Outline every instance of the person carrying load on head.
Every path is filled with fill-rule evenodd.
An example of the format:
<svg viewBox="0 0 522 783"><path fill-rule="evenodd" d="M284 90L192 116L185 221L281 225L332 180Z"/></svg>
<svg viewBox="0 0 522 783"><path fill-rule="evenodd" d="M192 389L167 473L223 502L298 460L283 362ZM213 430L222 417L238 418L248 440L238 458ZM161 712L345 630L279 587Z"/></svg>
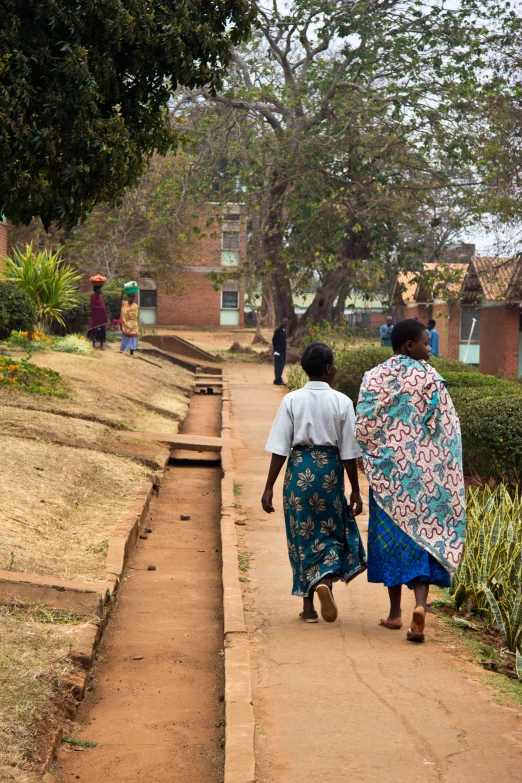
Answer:
<svg viewBox="0 0 522 783"><path fill-rule="evenodd" d="M132 357L135 351L138 347L139 327L138 328L139 307L135 300L139 290L138 284L134 280L125 284L121 297L121 322L122 336L120 346L120 354L128 350ZM125 296L127 296L127 300L123 301Z"/></svg>
<svg viewBox="0 0 522 783"><path fill-rule="evenodd" d="M95 275L90 278L90 282L93 286L93 292L90 298L90 317L87 335L92 342L93 348L96 348L96 341L99 341L101 350L103 350L104 344L106 340L106 329L109 323L109 320L102 294L102 285L106 282L106 278L101 275Z"/></svg>

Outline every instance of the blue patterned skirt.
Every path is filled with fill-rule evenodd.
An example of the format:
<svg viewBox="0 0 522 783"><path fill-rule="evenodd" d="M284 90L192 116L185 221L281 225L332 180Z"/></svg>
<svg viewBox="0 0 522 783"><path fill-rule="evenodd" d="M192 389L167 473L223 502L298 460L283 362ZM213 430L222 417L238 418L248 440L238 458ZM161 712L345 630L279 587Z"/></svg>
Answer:
<svg viewBox="0 0 522 783"><path fill-rule="evenodd" d="M412 590L414 580L419 579L421 583L432 584L442 587L448 587L451 581L449 572L430 554L405 533L377 503L372 489L370 489L368 542L368 582L382 583L388 587L405 584Z"/></svg>
<svg viewBox="0 0 522 783"><path fill-rule="evenodd" d="M130 336L122 335L121 340L120 347L120 351L134 350L138 349L138 337L134 337Z"/></svg>
<svg viewBox="0 0 522 783"><path fill-rule="evenodd" d="M288 460L284 483L283 501L289 556L293 574L292 595L307 597L311 588L326 575L333 574L334 581L341 580L347 583L366 568L366 555L355 519L344 495L344 468L337 448L330 446L298 447L293 448Z"/></svg>

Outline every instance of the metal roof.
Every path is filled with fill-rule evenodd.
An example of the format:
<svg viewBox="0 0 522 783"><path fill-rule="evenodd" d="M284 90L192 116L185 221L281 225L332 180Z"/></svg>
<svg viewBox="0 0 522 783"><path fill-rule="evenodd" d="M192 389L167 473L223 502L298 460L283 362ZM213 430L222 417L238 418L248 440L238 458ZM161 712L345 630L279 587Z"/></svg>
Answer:
<svg viewBox="0 0 522 783"><path fill-rule="evenodd" d="M466 280L466 290L472 289L478 280L483 297L490 301L520 300L522 296L522 259L505 257L478 257L472 257L471 262L475 275L469 273Z"/></svg>
<svg viewBox="0 0 522 783"><path fill-rule="evenodd" d="M403 290L400 294L400 300L404 305L420 302L427 303L435 298L444 299L444 290L454 294L460 291L469 265L465 263L453 263L447 264L439 262L428 262L423 265L423 271L436 273L439 278L443 280L445 272L450 271L453 279L446 282L436 283L428 283L429 287L435 290L429 291L424 290L422 278L422 272L414 272L402 273L398 276L394 294L400 286Z"/></svg>

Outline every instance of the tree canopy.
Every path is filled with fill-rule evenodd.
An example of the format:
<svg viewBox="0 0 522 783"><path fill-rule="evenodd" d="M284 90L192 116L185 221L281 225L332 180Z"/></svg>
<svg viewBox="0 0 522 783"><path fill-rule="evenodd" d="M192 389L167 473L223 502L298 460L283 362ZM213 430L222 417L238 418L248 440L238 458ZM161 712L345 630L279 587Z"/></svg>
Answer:
<svg viewBox="0 0 522 783"><path fill-rule="evenodd" d="M197 206L191 198L189 184L192 161L181 149L163 156L154 155L146 171L135 186L128 189L117 207L97 204L83 223L69 230L58 229L53 225L47 233L39 219L34 219L29 225L12 228L9 234L10 243L13 253L17 246L32 245L38 250L56 251L61 247L63 257L85 277L100 273L111 279L132 279L151 276L165 291L172 292L180 285L184 263L197 246L199 238L204 236L197 211Z"/></svg>
<svg viewBox="0 0 522 783"><path fill-rule="evenodd" d="M17 224L28 224L34 216L40 217L46 229L53 221L62 226L73 227L99 202L115 203L128 187L136 183L155 150L165 153L179 137L171 125L167 104L177 87L198 88L206 84L211 93L220 88L232 46L240 43L249 33L253 12L247 0L77 0L65 3L60 0L4 0L0 17L0 148L3 156L0 174L0 212Z"/></svg>
<svg viewBox="0 0 522 783"><path fill-rule="evenodd" d="M232 66L221 91L209 96L208 112L219 126L225 125L232 179L238 178L255 210L252 227L258 275L271 290L277 318L288 317L293 330L297 325L292 298L293 290L313 278L319 283L316 296L302 322L324 318L343 286L356 280L373 261L400 257L403 263L412 251L431 243L434 250L469 221L480 217L487 207L488 189L479 171L487 145L491 164L503 129L490 122L493 95L511 98L509 76L503 67L507 53L516 50L520 20L507 4L482 0L460 0L449 5L443 0L299 0L278 5L277 0L268 4L257 2L258 25L250 41L233 49Z"/></svg>

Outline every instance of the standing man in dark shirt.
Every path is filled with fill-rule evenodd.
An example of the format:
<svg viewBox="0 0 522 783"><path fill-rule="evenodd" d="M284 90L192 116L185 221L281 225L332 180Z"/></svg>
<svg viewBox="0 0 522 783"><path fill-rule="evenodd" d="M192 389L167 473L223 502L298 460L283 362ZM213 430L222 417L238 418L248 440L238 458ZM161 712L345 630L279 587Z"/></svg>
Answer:
<svg viewBox="0 0 522 783"><path fill-rule="evenodd" d="M282 376L286 360L286 327L288 320L287 317L283 318L280 326L275 329L272 340L274 352L274 365L275 379L273 383L276 385L285 385Z"/></svg>

